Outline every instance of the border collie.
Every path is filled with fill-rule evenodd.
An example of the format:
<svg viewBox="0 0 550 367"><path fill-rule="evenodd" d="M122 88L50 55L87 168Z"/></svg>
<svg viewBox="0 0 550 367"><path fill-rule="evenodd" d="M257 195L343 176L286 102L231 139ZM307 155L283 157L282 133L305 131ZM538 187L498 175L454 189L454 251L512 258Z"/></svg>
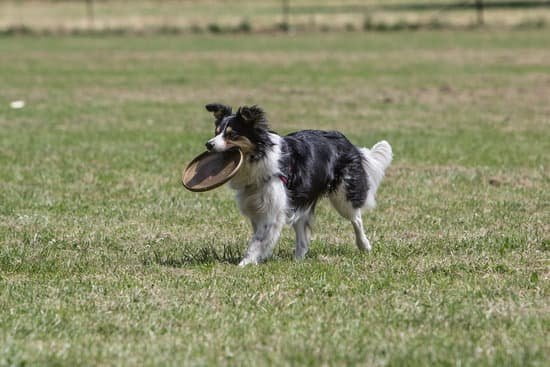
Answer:
<svg viewBox="0 0 550 367"><path fill-rule="evenodd" d="M355 234L357 247L362 251L371 251L371 246L364 232L362 221L362 209L376 207L375 195L386 170L392 160L392 148L387 141L378 142L371 149L355 147L342 133L334 131L304 130L281 136L270 130L263 110L257 106L242 106L234 114L231 107L217 103L205 105L206 109L215 116L215 136L206 143L207 150L219 152L238 148L244 153L244 160L240 169L230 182L230 187L236 191L236 198L240 209L251 221L253 232L245 255L239 265L257 264L270 257L285 223L292 224L296 234L295 259L303 259L308 249L315 206L320 198L327 196L340 215L351 221Z"/></svg>

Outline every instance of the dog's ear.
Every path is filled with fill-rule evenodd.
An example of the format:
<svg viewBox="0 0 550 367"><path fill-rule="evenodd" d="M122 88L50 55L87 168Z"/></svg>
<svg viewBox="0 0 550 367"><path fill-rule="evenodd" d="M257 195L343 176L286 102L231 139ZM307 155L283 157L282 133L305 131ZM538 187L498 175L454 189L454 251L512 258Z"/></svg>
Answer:
<svg viewBox="0 0 550 367"><path fill-rule="evenodd" d="M241 119L246 123L258 127L263 127L267 128L267 121L265 113L261 108L255 105L249 107L247 106L240 107L237 112L237 116Z"/></svg>
<svg viewBox="0 0 550 367"><path fill-rule="evenodd" d="M221 121L224 117L231 115L233 109L229 106L217 103L213 103L211 104L207 104L205 107L207 111L212 112L217 121Z"/></svg>

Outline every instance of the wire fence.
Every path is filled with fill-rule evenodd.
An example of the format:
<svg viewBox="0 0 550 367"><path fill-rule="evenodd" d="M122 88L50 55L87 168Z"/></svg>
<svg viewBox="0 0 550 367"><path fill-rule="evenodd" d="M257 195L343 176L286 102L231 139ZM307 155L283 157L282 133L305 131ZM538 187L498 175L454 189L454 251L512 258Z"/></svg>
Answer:
<svg viewBox="0 0 550 367"><path fill-rule="evenodd" d="M58 32L91 31L144 32L150 31L171 32L258 32L319 30L323 31L338 30L390 30L430 28L477 27L485 26L530 27L542 28L550 23L550 0L451 0L445 1L425 0L341 0L267 0L263 1L243 0L40 0L0 0L0 30L7 32Z"/></svg>

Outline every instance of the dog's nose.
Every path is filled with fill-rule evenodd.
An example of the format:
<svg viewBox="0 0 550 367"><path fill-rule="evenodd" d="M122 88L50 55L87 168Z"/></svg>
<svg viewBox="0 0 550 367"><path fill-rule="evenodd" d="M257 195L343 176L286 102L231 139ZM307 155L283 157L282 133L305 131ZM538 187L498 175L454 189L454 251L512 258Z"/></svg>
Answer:
<svg viewBox="0 0 550 367"><path fill-rule="evenodd" d="M207 149L208 150L210 150L208 151L212 150L213 146L213 142L212 144L209 140L208 143L207 141L205 145Z"/></svg>

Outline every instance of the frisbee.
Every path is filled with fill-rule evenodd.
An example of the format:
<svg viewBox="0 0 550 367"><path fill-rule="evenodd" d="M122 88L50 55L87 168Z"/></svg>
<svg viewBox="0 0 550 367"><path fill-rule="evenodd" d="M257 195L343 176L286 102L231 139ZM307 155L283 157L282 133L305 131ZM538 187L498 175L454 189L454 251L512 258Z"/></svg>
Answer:
<svg viewBox="0 0 550 367"><path fill-rule="evenodd" d="M192 160L187 166L182 175L182 182L185 188L194 192L200 192L214 189L222 185L231 179L238 171L243 161L243 154L238 148L223 152L204 152Z"/></svg>

